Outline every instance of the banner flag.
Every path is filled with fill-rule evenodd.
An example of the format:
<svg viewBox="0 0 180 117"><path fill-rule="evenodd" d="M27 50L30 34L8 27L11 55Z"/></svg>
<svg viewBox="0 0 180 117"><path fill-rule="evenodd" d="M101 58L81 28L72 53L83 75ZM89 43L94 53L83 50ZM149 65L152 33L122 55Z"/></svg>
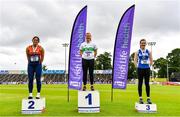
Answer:
<svg viewBox="0 0 180 117"><path fill-rule="evenodd" d="M73 25L71 36L70 47L69 58L68 79L68 88L79 90L81 89L82 85L82 79L83 75L82 66L82 58L81 58L79 49L82 42L83 43L85 40L86 29L87 11L87 6L85 6L78 14L76 17L75 21Z"/></svg>
<svg viewBox="0 0 180 117"><path fill-rule="evenodd" d="M128 75L128 67L130 51L131 42L132 30L133 25L134 13L135 5L132 5L131 7L127 9L125 13L123 15L121 19L117 30L115 42L114 49L113 67L112 76L112 88L117 88L124 89L126 88L126 84Z"/></svg>

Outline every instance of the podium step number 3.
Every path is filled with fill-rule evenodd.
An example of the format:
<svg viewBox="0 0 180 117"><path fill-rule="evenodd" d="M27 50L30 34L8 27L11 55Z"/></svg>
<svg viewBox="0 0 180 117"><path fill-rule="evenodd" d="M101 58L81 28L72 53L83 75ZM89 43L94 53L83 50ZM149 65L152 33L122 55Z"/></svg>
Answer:
<svg viewBox="0 0 180 117"><path fill-rule="evenodd" d="M99 99L100 100L99 96L99 92L97 91L78 91L78 112L81 113L95 113L100 112L100 103Z"/></svg>
<svg viewBox="0 0 180 117"><path fill-rule="evenodd" d="M22 102L22 114L39 114L45 111L45 98L40 98L42 99L23 99Z"/></svg>
<svg viewBox="0 0 180 117"><path fill-rule="evenodd" d="M135 104L135 108L138 112L147 113L156 113L157 112L157 108L156 104L140 104L136 102Z"/></svg>

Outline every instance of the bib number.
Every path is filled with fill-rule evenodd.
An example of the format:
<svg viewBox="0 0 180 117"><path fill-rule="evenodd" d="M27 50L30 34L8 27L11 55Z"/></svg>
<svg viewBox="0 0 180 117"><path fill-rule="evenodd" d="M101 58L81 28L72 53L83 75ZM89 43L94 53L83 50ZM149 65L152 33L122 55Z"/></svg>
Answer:
<svg viewBox="0 0 180 117"><path fill-rule="evenodd" d="M92 52L88 52L90 51L86 52L85 52L87 57L91 57L90 56Z"/></svg>
<svg viewBox="0 0 180 117"><path fill-rule="evenodd" d="M148 61L149 60L141 60L141 64L149 64Z"/></svg>
<svg viewBox="0 0 180 117"><path fill-rule="evenodd" d="M34 55L36 56L31 56L30 59L31 62L38 62L39 60L39 59L38 55Z"/></svg>

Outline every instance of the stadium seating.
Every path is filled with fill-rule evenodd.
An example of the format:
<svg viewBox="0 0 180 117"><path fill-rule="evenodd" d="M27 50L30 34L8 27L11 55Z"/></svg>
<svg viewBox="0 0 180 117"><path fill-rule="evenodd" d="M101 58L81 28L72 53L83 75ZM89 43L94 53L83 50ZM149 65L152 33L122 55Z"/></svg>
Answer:
<svg viewBox="0 0 180 117"><path fill-rule="evenodd" d="M0 74L0 84L26 84L28 80L28 78L27 74ZM60 84L65 83L65 78L64 74L43 74L42 77L42 82L45 84ZM94 78L95 83L100 84L110 84L111 82L111 78L112 78L111 74L96 74L95 73ZM88 77L88 81L89 83L89 79ZM68 78L68 75L67 76Z"/></svg>

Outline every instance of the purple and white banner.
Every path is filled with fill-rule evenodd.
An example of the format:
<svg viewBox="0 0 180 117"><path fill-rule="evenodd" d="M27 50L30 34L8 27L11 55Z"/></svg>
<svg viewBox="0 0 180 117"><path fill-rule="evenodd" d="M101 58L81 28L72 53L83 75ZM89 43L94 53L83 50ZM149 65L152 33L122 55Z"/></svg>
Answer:
<svg viewBox="0 0 180 117"><path fill-rule="evenodd" d="M131 41L132 29L133 25L134 13L135 5L132 5L131 7L127 9L125 13L123 15L121 19L117 30L115 42L114 51L113 69L113 82L112 87L115 88L125 89L126 88L126 84L128 75L128 67L129 59L130 49Z"/></svg>
<svg viewBox="0 0 180 117"><path fill-rule="evenodd" d="M83 71L82 70L82 59L80 54L80 50L79 50L81 43L83 43L85 40L86 28L87 12L87 6L85 6L78 14L76 17L75 22L74 22L72 31L70 45L69 62L69 72L68 79L69 77L68 84L69 88L74 89L80 90L82 86Z"/></svg>

